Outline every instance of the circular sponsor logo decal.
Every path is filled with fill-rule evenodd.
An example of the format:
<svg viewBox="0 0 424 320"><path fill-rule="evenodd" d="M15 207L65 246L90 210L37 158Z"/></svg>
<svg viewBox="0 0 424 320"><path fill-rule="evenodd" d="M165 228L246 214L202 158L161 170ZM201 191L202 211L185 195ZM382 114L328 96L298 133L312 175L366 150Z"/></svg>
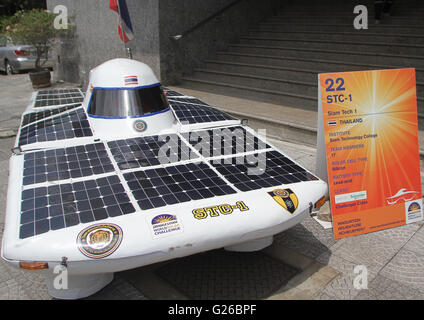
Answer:
<svg viewBox="0 0 424 320"><path fill-rule="evenodd" d="M282 189L278 189L274 191L274 194L283 198L285 198L289 197L289 192L286 190Z"/></svg>
<svg viewBox="0 0 424 320"><path fill-rule="evenodd" d="M97 224L86 228L82 230L79 234L77 238L77 243L78 247L82 254L86 256L91 258L98 259L106 257L110 255L117 250L122 240L123 233L121 228L114 224Z"/></svg>
<svg viewBox="0 0 424 320"><path fill-rule="evenodd" d="M146 130L147 129L147 125L145 121L141 120L136 120L133 125L134 129L138 132L142 132Z"/></svg>

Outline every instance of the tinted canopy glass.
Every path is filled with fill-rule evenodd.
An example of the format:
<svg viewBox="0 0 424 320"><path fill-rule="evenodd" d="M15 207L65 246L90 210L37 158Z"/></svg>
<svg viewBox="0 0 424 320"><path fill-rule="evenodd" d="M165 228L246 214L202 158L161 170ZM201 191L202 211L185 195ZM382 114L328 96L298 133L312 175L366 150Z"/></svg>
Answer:
<svg viewBox="0 0 424 320"><path fill-rule="evenodd" d="M95 88L93 91L91 101L88 110L88 114L103 117L135 117L155 113L169 108L169 105L161 87L158 85L153 87L132 89L124 89L120 88L114 89L109 89Z"/></svg>

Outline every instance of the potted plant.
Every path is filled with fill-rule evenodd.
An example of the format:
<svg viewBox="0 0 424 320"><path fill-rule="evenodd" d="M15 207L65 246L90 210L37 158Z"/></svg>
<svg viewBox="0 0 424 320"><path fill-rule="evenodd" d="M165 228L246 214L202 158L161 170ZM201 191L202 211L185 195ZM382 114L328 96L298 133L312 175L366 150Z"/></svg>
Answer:
<svg viewBox="0 0 424 320"><path fill-rule="evenodd" d="M34 50L35 60L34 67L35 71L29 73L30 78L35 89L50 86L50 71L43 66L49 58L49 51L54 44L56 38L63 30L54 28L54 22L56 15L46 10L40 9L31 9L33 10L19 11L10 20L12 23L4 28L6 36L10 38L15 44L22 44L31 46Z"/></svg>

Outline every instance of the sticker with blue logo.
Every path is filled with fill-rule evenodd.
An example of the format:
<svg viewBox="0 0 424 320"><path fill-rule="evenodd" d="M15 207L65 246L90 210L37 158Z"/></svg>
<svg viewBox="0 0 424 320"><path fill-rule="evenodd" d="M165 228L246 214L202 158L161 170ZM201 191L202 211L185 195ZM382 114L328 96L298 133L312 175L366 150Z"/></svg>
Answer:
<svg viewBox="0 0 424 320"><path fill-rule="evenodd" d="M417 199L411 201L405 202L405 206L406 222L407 224L410 223L423 220L422 205L422 199Z"/></svg>
<svg viewBox="0 0 424 320"><path fill-rule="evenodd" d="M153 238L154 239L165 237L171 235L175 235L175 234L183 232L183 228L181 223L178 219L176 215L166 214L162 214L154 217L149 221Z"/></svg>

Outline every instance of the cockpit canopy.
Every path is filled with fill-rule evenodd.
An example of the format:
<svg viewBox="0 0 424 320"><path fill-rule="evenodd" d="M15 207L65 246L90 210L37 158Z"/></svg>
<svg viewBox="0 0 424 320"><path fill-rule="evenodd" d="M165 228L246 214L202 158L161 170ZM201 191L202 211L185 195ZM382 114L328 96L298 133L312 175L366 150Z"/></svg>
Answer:
<svg viewBox="0 0 424 320"><path fill-rule="evenodd" d="M169 109L169 103L159 83L153 86L130 88L94 88L92 94L88 109L88 114L95 117L114 118L118 118L137 117L157 113Z"/></svg>

